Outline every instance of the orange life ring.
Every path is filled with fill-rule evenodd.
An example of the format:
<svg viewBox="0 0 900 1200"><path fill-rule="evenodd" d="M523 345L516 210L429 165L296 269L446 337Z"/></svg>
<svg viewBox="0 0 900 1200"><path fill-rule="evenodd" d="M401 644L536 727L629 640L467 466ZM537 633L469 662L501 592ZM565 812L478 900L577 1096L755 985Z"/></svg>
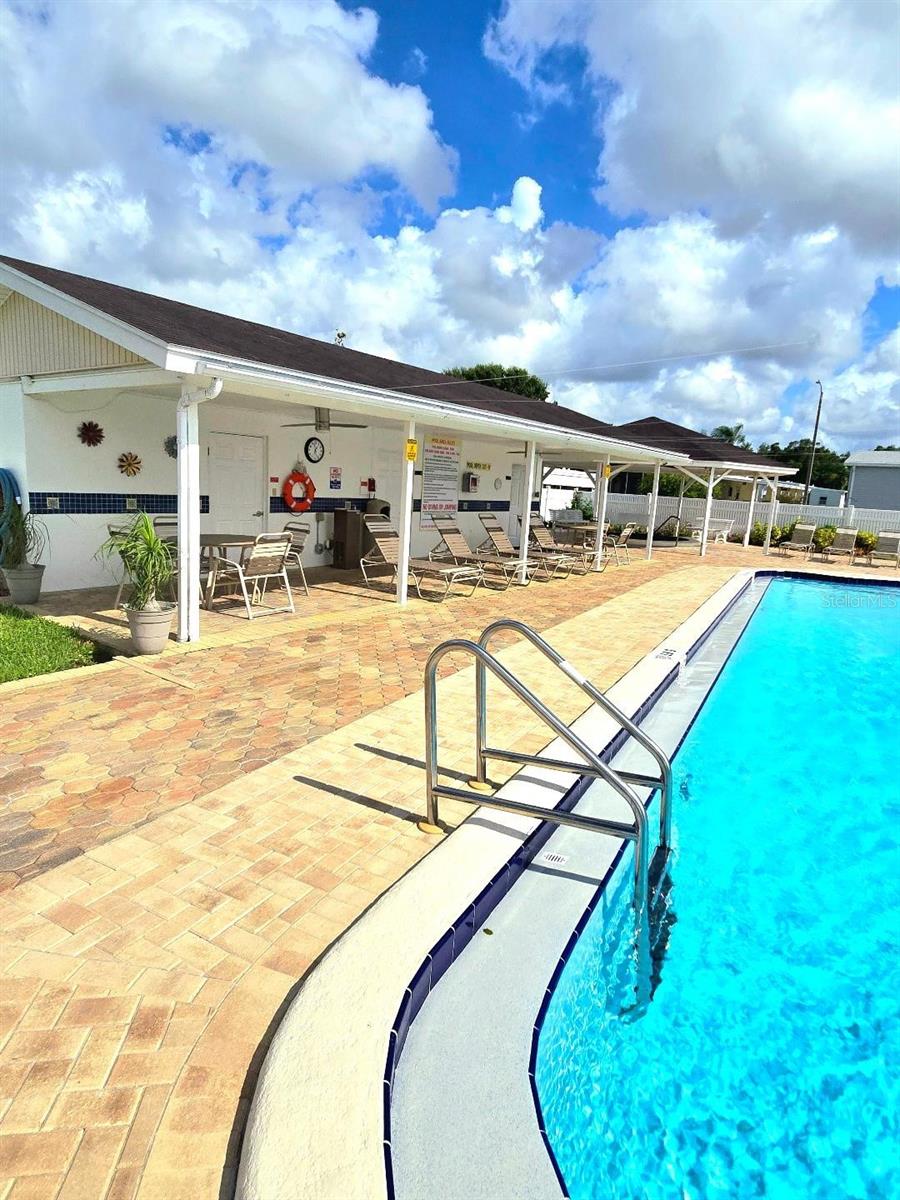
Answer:
<svg viewBox="0 0 900 1200"><path fill-rule="evenodd" d="M288 509L293 512L304 512L310 509L316 494L315 486L310 476L303 471L295 468L285 480L282 491L283 500ZM302 497L294 495L294 487L303 487L303 493Z"/></svg>

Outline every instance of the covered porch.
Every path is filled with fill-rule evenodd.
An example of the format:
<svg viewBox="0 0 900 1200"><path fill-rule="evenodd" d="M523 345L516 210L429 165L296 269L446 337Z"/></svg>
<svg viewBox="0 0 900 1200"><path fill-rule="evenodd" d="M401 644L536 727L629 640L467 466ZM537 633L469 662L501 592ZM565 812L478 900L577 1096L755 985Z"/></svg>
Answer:
<svg viewBox="0 0 900 1200"><path fill-rule="evenodd" d="M51 489L60 471L28 464L30 505L50 529L50 558L43 608L83 625L93 638L124 647L125 616L115 608L116 563L102 563L95 553L111 527L125 525L131 512L146 511L164 523L177 548L177 640L182 643L256 640L264 623L271 631L289 623L392 601L401 606L410 602L409 558L426 558L441 540L430 520L430 513L452 514L473 549L485 540L480 514L495 513L520 551L520 579L529 578L529 527L537 501L542 460L570 455L595 462L624 457L653 469L661 462L656 450L580 429L559 429L554 406L538 405L540 421L505 412L501 397L495 411L393 393L389 395L331 380L272 379L276 372L205 363L203 375L135 367L21 381L23 414L32 442L62 443L83 412L102 414L106 432L142 449L140 473L130 478L110 476L102 481L115 491L86 493L99 457L94 450L71 452L85 490ZM208 609L204 604L201 539L280 532L290 520L309 528L302 561L311 592L308 597L294 573L296 614L266 615L265 621L247 621L243 606L220 588ZM387 563L367 588L358 568L359 556L371 545L362 523L366 511L386 513L400 540L396 571ZM312 480L315 491L301 512L292 512L284 483L296 467ZM356 530L356 546L338 545L348 528ZM277 586L266 597L279 608ZM58 586L75 579L82 588Z"/></svg>

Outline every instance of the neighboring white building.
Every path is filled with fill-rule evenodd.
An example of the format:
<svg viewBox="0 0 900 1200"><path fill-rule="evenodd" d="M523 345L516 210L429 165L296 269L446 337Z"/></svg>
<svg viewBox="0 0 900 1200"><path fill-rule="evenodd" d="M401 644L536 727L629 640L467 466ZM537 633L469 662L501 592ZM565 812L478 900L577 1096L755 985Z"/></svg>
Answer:
<svg viewBox="0 0 900 1200"><path fill-rule="evenodd" d="M845 507L847 500L847 492L841 489L819 487L812 485L810 489L807 504L811 506L824 506L841 508ZM779 484L779 498L791 503L803 503L804 485L796 480Z"/></svg>
<svg viewBox="0 0 900 1200"><path fill-rule="evenodd" d="M846 461L850 470L849 489L849 504L853 507L900 510L900 451L865 451L852 453Z"/></svg>

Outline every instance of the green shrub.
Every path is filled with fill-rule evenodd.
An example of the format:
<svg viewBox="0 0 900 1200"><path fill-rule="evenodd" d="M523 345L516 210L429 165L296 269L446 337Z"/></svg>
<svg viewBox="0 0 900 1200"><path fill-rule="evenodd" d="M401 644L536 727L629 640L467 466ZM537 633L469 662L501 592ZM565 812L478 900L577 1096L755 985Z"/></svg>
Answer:
<svg viewBox="0 0 900 1200"><path fill-rule="evenodd" d="M875 548L878 538L875 532L861 530L857 532L856 541L856 549L864 554L868 554Z"/></svg>
<svg viewBox="0 0 900 1200"><path fill-rule="evenodd" d="M586 521L592 521L594 518L592 500L588 493L576 490L573 495L570 507L575 510L580 511Z"/></svg>
<svg viewBox="0 0 900 1200"><path fill-rule="evenodd" d="M836 533L836 526L832 524L819 525L813 536L813 544L816 549L820 551L824 550L833 543Z"/></svg>

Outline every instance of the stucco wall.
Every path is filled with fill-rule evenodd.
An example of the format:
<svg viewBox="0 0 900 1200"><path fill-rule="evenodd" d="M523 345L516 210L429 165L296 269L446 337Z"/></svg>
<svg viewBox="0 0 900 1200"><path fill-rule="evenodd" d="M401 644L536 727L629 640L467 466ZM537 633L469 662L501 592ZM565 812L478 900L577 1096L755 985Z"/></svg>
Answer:
<svg viewBox="0 0 900 1200"><path fill-rule="evenodd" d="M175 401L133 393L86 392L49 398L24 398L24 431L27 442L27 485L31 494L58 495L80 494L81 506L90 496L139 497L148 493L172 497L177 489L175 461L167 456L162 442L175 431ZM393 428L335 429L321 435L326 447L325 459L315 466L305 464L316 485L318 497L337 502L361 498L360 479L375 477L377 494L398 510L405 430L400 424ZM282 481L295 464L312 429L286 429L282 426L310 410L264 412L208 402L199 406L201 493L210 494L206 449L210 432L243 433L263 437L265 444L264 484L269 495L280 495ZM120 524L127 517L117 513L47 512L43 518L50 532L50 557L45 577L45 590L91 586L114 581L114 572L94 557L110 523ZM492 465L483 475L477 499L509 505L511 467L524 459L506 452L514 447L461 436L460 476L469 460ZM85 447L77 438L77 426L85 419L98 422L106 437L98 448ZM316 555L316 513L303 515L313 528L303 559L310 566L331 563L330 551ZM432 530L422 529L419 514L413 516L413 553L424 554L438 541ZM132 451L143 460L140 474L130 479L118 471L117 458L123 451ZM477 513L462 513L459 520L472 545L484 539ZM288 515L280 511L266 514L266 528L281 529ZM318 530L322 540L332 538L333 516L326 512ZM330 467L342 467L341 490L329 489ZM214 497L212 510L201 518L201 529L217 529ZM421 476L416 475L414 496L421 497ZM421 446L429 431L421 427L416 433ZM270 476L277 476L277 484L265 484Z"/></svg>
<svg viewBox="0 0 900 1200"><path fill-rule="evenodd" d="M20 489L27 493L24 402L20 384L16 383L0 383L0 467L12 471Z"/></svg>
<svg viewBox="0 0 900 1200"><path fill-rule="evenodd" d="M900 510L900 467L857 466L852 469L849 502L852 506Z"/></svg>

